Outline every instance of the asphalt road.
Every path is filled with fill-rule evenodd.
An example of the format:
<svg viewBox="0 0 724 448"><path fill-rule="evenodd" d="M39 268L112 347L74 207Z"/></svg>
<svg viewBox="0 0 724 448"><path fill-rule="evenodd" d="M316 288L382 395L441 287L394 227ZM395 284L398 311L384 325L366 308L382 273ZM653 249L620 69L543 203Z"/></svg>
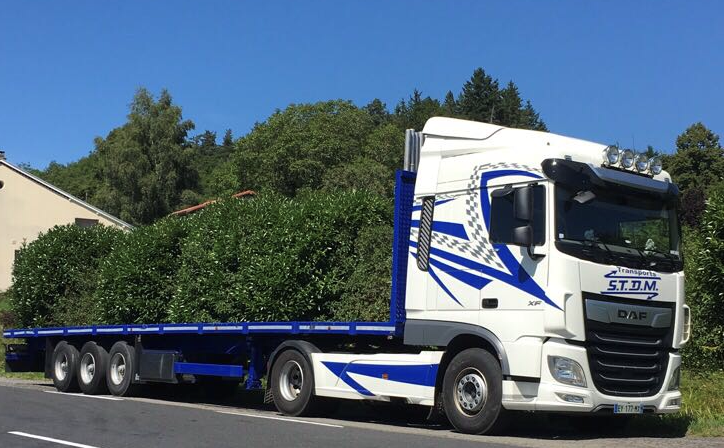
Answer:
<svg viewBox="0 0 724 448"><path fill-rule="evenodd" d="M161 447L237 447L252 446L256 448L305 447L383 447L387 448L464 447L584 447L624 445L628 447L682 447L724 446L721 439L663 439L646 437L616 438L605 435L574 437L548 429L518 432L506 437L470 436L456 433L448 427L427 423L422 412L406 408L372 407L354 403L335 414L336 419L285 418L259 402L259 396L241 394L233 399L214 403L204 402L198 394L181 389L153 390L146 391L152 398L91 397L56 393L48 386L37 382L0 380L0 448L14 448L74 446L80 448Z"/></svg>

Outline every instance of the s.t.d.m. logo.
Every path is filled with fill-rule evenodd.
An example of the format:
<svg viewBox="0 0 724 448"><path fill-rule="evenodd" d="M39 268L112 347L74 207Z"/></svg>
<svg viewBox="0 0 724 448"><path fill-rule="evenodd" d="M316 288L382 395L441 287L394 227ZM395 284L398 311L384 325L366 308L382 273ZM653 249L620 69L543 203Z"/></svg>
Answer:
<svg viewBox="0 0 724 448"><path fill-rule="evenodd" d="M650 300L658 296L659 284L660 277L655 273L650 271L617 267L617 269L612 271L604 276L608 281L608 288L600 293L605 295L628 296Z"/></svg>

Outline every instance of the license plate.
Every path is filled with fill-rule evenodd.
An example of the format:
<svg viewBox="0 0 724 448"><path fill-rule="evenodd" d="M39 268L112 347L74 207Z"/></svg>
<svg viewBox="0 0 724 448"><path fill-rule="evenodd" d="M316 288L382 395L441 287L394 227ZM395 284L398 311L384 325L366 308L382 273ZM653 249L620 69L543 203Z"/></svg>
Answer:
<svg viewBox="0 0 724 448"><path fill-rule="evenodd" d="M642 404L638 403L614 403L614 414L639 414L643 413L643 408Z"/></svg>

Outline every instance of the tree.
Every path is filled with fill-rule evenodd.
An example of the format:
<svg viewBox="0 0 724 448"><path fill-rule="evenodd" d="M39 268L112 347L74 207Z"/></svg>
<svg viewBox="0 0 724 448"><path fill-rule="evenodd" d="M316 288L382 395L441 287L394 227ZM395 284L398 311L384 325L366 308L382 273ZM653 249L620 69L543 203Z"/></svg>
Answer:
<svg viewBox="0 0 724 448"><path fill-rule="evenodd" d="M434 99L429 96L423 98L422 94L419 90L415 89L408 100L401 100L395 108L395 120L400 130L410 129L414 129L418 131L422 130L426 121L430 118L436 116L443 115L443 111L438 100Z"/></svg>
<svg viewBox="0 0 724 448"><path fill-rule="evenodd" d="M504 124L511 127L525 127L526 123L524 121L524 112L522 108L522 100L518 88L511 80L506 87L500 92L500 106L496 114L495 121L497 123Z"/></svg>
<svg viewBox="0 0 724 448"><path fill-rule="evenodd" d="M379 126L383 124L388 123L390 119L390 113L388 112L386 104L376 98L362 108L369 113L372 118L373 122L375 126Z"/></svg>
<svg viewBox="0 0 724 448"><path fill-rule="evenodd" d="M135 95L131 104L127 123L111 131L105 139L96 138L96 149L100 162L100 173L102 181L102 188L95 200L104 209L133 224L148 224L176 209L181 202L182 191L196 189L198 185L198 173L191 166L192 151L187 140L188 132L194 128L193 122L182 118L181 108L173 104L169 91L162 90L157 102L147 89L140 88Z"/></svg>
<svg viewBox="0 0 724 448"><path fill-rule="evenodd" d="M462 91L457 102L459 106L459 113L464 117L468 119L483 122L491 123L495 122L496 108L499 113L502 105L502 100L498 85L498 81L489 76L482 68L476 68L469 80L463 86Z"/></svg>
<svg viewBox="0 0 724 448"><path fill-rule="evenodd" d="M222 146L226 148L232 148L234 144L232 129L227 129L225 132L222 142Z"/></svg>
<svg viewBox="0 0 724 448"><path fill-rule="evenodd" d="M694 187L700 188L706 195L710 188L721 181L724 176L724 153L720 144L718 136L701 123L697 121L676 138L676 151L674 155L664 157L665 168L683 193Z"/></svg>
<svg viewBox="0 0 724 448"><path fill-rule="evenodd" d="M238 141L235 153L235 162L241 187L253 189L269 189L287 196L295 196L299 189L319 189L327 171L356 159L361 153L365 140L374 128L374 121L368 112L358 108L349 101L336 100L309 104L292 104L282 111L277 111L263 123L258 123L249 134Z"/></svg>
<svg viewBox="0 0 724 448"><path fill-rule="evenodd" d="M549 130L545 124L540 118L539 114L535 110L528 99L522 113L523 115L523 121L520 127L526 129L528 129L547 132Z"/></svg>
<svg viewBox="0 0 724 448"><path fill-rule="evenodd" d="M442 115L449 117L454 117L458 115L458 106L452 91L447 91L442 107Z"/></svg>

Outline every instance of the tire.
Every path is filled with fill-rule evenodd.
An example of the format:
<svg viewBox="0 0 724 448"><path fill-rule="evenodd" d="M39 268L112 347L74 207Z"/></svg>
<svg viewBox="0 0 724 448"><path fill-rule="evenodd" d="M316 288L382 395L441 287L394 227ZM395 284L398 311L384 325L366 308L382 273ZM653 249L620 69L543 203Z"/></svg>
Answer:
<svg viewBox="0 0 724 448"><path fill-rule="evenodd" d="M108 359L106 375L106 382L109 392L116 396L132 396L137 394L140 385L133 383L133 378L137 363L135 351L131 346L124 341L117 341L111 348L108 355Z"/></svg>
<svg viewBox="0 0 724 448"><path fill-rule="evenodd" d="M80 352L80 356L78 366L77 380L81 390L85 394L89 395L104 394L108 392L106 381L106 372L108 368L108 362L109 356L107 351L102 347L91 341L84 344Z"/></svg>
<svg viewBox="0 0 724 448"><path fill-rule="evenodd" d="M76 377L79 355L78 349L64 341L60 341L56 346L53 352L52 359L51 375L55 388L61 392L78 392L78 383Z"/></svg>
<svg viewBox="0 0 724 448"><path fill-rule="evenodd" d="M309 415L317 411L317 397L313 396L314 386L313 371L309 362L306 357L296 350L290 349L279 354L272 368L271 385L273 401L278 411L286 415L293 416Z"/></svg>
<svg viewBox="0 0 724 448"><path fill-rule="evenodd" d="M443 383L443 397L445 413L452 425L460 432L470 434L482 434L491 433L499 430L496 424L499 420L503 423L502 392L502 373L500 365L495 357L487 351L479 348L471 348L461 352L452 359L445 372Z"/></svg>

